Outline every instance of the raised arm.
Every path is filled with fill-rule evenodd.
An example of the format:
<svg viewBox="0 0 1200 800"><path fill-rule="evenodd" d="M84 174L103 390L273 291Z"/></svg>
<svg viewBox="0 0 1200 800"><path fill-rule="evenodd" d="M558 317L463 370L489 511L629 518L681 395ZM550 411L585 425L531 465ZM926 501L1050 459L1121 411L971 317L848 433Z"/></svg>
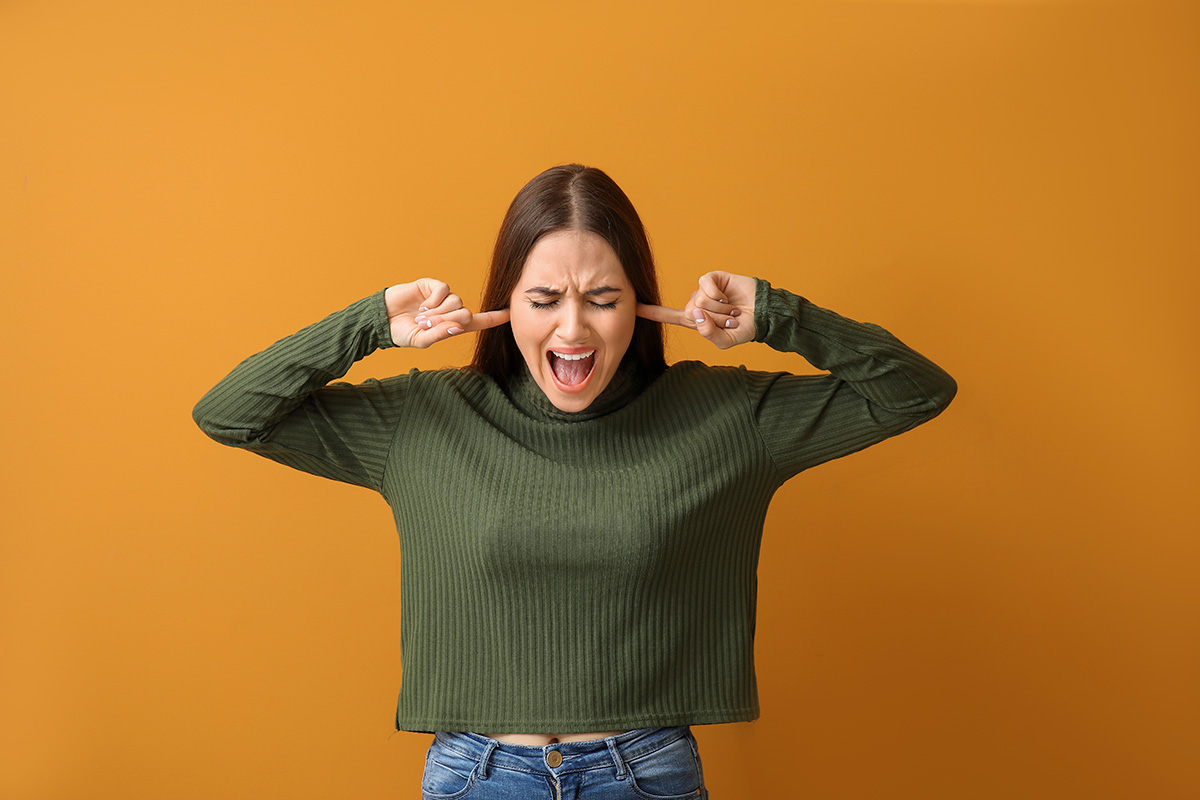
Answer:
<svg viewBox="0 0 1200 800"><path fill-rule="evenodd" d="M379 490L391 441L402 407L409 376L367 381L361 384L329 383L343 376L353 363L376 350L393 346L425 347L462 332L501 324L507 320L507 311L472 314L443 282L425 279L384 289L288 336L243 361L203 396L193 410L193 418L204 432L218 442L248 450L300 470Z"/></svg>
<svg viewBox="0 0 1200 800"><path fill-rule="evenodd" d="M797 353L829 375L802 375L745 371L749 403L759 430L784 479L814 465L860 450L932 419L944 410L956 393L956 383L945 371L877 325L853 321L761 280L713 272L700 280L700 287L682 312L670 309L647 310L644 316L658 315L659 320L694 328L703 336L726 346L755 340L780 351Z"/></svg>
<svg viewBox="0 0 1200 800"><path fill-rule="evenodd" d="M831 372L828 376L799 376L787 374L749 373L751 397L759 424L782 472L788 477L814 465L851 453L913 428L939 415L954 397L958 386L949 374L878 325L857 322L820 307L799 296L760 281L757 290L757 339L778 350L800 353L815 367Z"/></svg>

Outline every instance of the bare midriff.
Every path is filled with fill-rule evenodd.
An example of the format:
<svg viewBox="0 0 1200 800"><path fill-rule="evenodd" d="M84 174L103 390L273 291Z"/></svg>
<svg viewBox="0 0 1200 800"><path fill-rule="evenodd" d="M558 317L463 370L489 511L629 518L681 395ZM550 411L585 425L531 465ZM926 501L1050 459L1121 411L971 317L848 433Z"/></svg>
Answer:
<svg viewBox="0 0 1200 800"><path fill-rule="evenodd" d="M551 734L485 733L485 736L507 743L539 747L557 743L596 740L618 735L627 731L611 731L609 732L583 733Z"/></svg>

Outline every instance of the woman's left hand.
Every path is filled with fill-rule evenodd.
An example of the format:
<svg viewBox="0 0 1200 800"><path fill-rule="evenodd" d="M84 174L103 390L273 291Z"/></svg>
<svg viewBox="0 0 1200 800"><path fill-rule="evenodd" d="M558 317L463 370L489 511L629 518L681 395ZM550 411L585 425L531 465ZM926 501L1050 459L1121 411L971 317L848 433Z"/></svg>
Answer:
<svg viewBox="0 0 1200 800"><path fill-rule="evenodd" d="M655 321L694 329L719 348L724 349L753 340L756 332L754 317L756 282L753 278L715 270L700 277L697 290L693 292L687 304L680 309L638 303L637 315Z"/></svg>

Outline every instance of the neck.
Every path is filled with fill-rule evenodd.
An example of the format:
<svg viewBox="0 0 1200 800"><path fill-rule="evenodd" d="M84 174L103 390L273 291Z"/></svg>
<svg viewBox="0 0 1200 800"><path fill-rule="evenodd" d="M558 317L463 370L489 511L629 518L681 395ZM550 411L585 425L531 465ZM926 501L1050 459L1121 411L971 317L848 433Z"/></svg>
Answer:
<svg viewBox="0 0 1200 800"><path fill-rule="evenodd" d="M641 392L644 382L634 366L624 362L601 393L587 408L577 412L565 411L556 407L542 391L530 373L526 364L522 362L518 373L509 381L506 392L514 404L528 416L545 421L574 422L591 420L624 407Z"/></svg>

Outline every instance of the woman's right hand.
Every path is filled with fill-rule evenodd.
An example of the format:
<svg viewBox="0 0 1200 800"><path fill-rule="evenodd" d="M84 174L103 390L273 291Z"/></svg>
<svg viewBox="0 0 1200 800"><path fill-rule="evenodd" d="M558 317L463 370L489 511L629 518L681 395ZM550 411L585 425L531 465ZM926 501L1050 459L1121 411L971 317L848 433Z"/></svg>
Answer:
<svg viewBox="0 0 1200 800"><path fill-rule="evenodd" d="M460 297L452 292L446 283L432 278L422 278L414 282L392 286L385 291L385 300L393 343L400 347L426 348L437 342L466 331L479 331L509 322L509 309L474 314L463 305Z"/></svg>

